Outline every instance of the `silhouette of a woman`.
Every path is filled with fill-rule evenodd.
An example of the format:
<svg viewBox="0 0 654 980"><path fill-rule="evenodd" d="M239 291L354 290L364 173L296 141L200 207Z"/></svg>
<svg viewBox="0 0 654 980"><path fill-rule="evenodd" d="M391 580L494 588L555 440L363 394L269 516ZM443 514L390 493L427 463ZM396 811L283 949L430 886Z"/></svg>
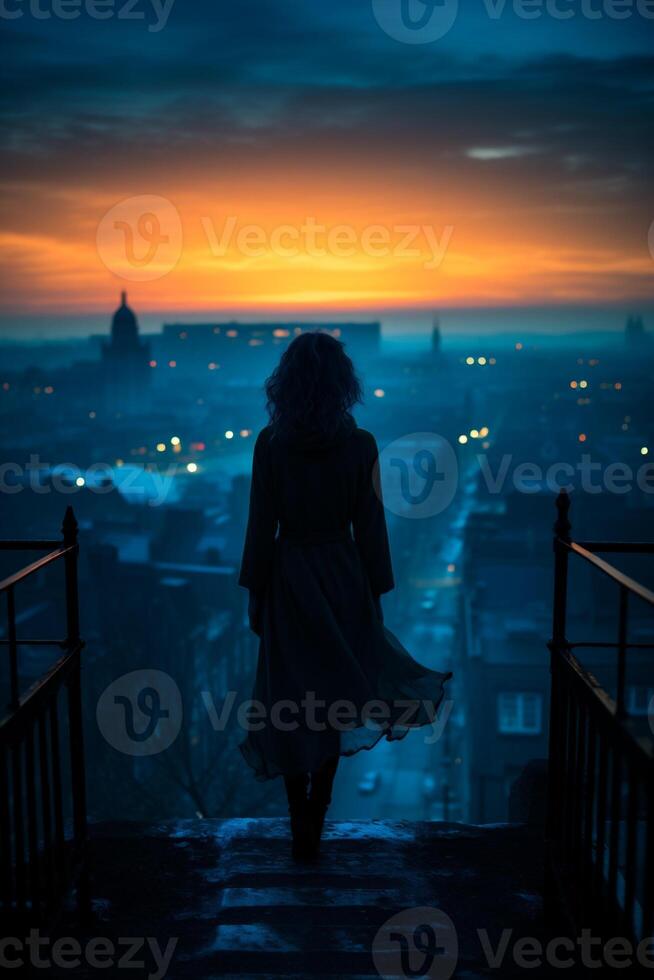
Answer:
<svg viewBox="0 0 654 980"><path fill-rule="evenodd" d="M284 776L289 803L294 857L301 860L316 857L339 757L375 745L380 738L402 738L410 728L433 722L448 676L418 665L383 624L380 596L394 587L384 510L376 470L378 452L374 436L357 426L349 410L362 399L362 388L342 344L324 332L300 334L289 346L265 386L270 423L258 436L254 452L249 518L239 583L250 591L250 626L261 639L253 698L266 709L258 712L240 749L260 780Z"/></svg>

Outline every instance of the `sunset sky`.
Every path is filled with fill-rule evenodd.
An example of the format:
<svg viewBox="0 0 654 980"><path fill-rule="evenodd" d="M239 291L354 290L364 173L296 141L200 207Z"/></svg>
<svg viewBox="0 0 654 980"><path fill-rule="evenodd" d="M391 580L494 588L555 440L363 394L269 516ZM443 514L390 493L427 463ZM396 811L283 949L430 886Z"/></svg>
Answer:
<svg viewBox="0 0 654 980"><path fill-rule="evenodd" d="M151 0L138 0L143 20L92 19L83 8L77 20L37 19L17 0L21 16L3 23L3 160L0 171L0 331L13 329L22 317L72 316L111 310L122 287L142 313L253 313L574 304L650 307L654 297L654 260L647 243L654 212L654 22L633 9L625 19L583 17L580 3L559 0L559 8L576 11L571 19L518 17L510 3L462 2L454 26L443 38L426 44L405 44L383 32L370 0L256 0L234 3L177 0L160 30ZM308 239L307 223L324 229L314 243ZM134 263L124 251L130 234ZM602 12L601 0L585 5Z"/></svg>

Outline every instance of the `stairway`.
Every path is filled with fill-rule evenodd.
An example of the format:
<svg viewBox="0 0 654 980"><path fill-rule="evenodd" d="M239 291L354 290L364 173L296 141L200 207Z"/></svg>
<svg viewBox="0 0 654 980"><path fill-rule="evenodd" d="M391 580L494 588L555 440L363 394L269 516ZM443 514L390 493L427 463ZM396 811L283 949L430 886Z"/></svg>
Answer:
<svg viewBox="0 0 654 980"><path fill-rule="evenodd" d="M542 935L540 887L542 878L541 843L527 829L513 825L474 827L452 824L393 822L327 822L322 860L314 866L297 866L291 861L287 820L278 819L234 819L178 822L152 826L122 824L96 826L91 841L95 922L86 930L88 936L156 937L163 950L172 937L179 939L166 976L171 980L241 977L272 978L342 977L347 978L378 976L372 952L374 942L378 957L389 944L388 932L376 935L386 921L403 910L419 907L439 908L453 921L458 945L456 972L447 971L444 960L432 975L442 980L450 977L513 976L508 957L502 969L488 970L477 930L486 929L495 948L504 929L513 929L513 938ZM75 977L98 976L98 970L75 969ZM153 964L148 969L128 973L132 977L153 975ZM391 960L376 960L384 968Z"/></svg>

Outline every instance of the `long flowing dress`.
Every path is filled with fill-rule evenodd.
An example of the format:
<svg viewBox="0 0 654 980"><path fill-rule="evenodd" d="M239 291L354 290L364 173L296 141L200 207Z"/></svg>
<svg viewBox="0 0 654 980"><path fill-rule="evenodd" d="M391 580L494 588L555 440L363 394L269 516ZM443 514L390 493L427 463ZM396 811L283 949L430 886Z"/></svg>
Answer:
<svg viewBox="0 0 654 980"><path fill-rule="evenodd" d="M382 738L401 738L413 727L436 723L447 675L419 665L381 621L375 599L395 587L383 504L376 468L378 452L374 437L349 418L332 438L284 438L268 425L258 436L254 452L249 517L239 583L260 598L262 609L258 663L247 735L240 749L259 779L316 771L327 759L372 747Z"/></svg>

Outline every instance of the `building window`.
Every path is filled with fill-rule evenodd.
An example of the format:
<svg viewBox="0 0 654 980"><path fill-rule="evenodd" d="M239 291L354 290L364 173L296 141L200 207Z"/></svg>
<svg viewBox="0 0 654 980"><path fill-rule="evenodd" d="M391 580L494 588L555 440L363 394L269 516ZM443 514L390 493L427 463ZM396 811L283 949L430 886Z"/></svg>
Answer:
<svg viewBox="0 0 654 980"><path fill-rule="evenodd" d="M540 694L534 693L504 692L499 694L498 703L498 729L501 734L537 735L541 733L542 727L542 698Z"/></svg>
<svg viewBox="0 0 654 980"><path fill-rule="evenodd" d="M625 705L627 713L632 716L648 717L651 702L654 697L654 689L646 686L634 685L627 685L625 692Z"/></svg>

